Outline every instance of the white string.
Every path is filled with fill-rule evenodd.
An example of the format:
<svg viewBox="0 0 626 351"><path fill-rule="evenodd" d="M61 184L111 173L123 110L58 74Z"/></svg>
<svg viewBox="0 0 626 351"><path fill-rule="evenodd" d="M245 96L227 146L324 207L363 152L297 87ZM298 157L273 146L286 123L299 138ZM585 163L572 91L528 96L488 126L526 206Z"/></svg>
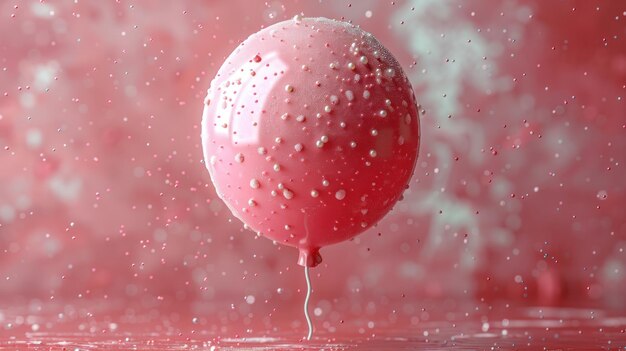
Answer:
<svg viewBox="0 0 626 351"><path fill-rule="evenodd" d="M309 301L311 293L311 283L309 275L309 267L305 265L304 269L305 277L307 285L307 292L304 303L304 312L305 316L308 326L308 331L307 340L310 340L312 336L313 332L313 327L312 322L309 315L308 306Z"/></svg>

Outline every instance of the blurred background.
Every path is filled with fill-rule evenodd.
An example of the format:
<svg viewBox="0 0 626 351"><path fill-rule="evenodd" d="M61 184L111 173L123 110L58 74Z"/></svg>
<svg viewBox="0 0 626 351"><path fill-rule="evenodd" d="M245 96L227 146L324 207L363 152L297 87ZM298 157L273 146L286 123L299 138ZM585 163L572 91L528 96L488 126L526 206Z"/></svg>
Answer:
<svg viewBox="0 0 626 351"><path fill-rule="evenodd" d="M381 223L353 240L323 249L324 263L313 270L315 316L320 316L349 300L362 303L345 314L384 314L403 305L394 301L460 301L530 305L597 305L618 309L626 308L626 170L626 3L621 1L317 1L6 1L0 2L0 244L0 305L7 306L96 300L120 306L167 306L192 313L214 313L249 321L268 312L299 320L304 284L295 249L278 246L245 230L217 197L202 161L200 122L206 88L227 55L252 32L300 13L349 21L372 33L395 54L410 78L422 107L422 145L415 173L405 197Z"/></svg>

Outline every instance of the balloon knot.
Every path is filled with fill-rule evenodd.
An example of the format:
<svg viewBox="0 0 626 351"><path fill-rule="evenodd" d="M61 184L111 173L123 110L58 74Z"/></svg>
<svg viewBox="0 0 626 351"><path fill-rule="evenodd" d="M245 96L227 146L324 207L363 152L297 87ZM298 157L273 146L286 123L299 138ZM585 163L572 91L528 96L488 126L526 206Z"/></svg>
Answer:
<svg viewBox="0 0 626 351"><path fill-rule="evenodd" d="M322 262L322 258L319 252L319 248L300 248L299 251L298 265L309 267L314 267L318 265Z"/></svg>

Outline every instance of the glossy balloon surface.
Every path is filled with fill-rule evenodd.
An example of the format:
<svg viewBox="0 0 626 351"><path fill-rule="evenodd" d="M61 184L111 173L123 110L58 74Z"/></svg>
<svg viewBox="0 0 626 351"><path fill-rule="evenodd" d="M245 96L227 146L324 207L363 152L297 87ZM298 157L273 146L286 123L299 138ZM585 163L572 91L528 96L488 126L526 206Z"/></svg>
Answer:
<svg viewBox="0 0 626 351"><path fill-rule="evenodd" d="M236 216L255 232L279 243L300 248L299 264L313 266L320 263L319 248L349 239L375 224L392 208L406 188L413 171L419 148L419 118L417 105L411 85L395 58L370 34L350 24L321 18L296 18L268 27L250 36L228 57L210 86L203 115L202 135L205 161L218 194Z"/></svg>

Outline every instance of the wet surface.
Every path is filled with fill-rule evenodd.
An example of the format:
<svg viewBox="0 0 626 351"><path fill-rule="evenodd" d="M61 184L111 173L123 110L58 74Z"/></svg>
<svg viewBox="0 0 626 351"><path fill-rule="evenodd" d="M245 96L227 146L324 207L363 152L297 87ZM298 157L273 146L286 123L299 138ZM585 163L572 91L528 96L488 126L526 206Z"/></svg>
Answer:
<svg viewBox="0 0 626 351"><path fill-rule="evenodd" d="M465 318L453 317L457 321L437 320L390 324L384 315L366 320L358 319L340 322L341 328L319 328L311 341L304 340L303 328L289 328L289 322L275 321L270 330L260 331L250 328L240 332L241 325L224 323L214 324L208 322L198 323L199 319L175 313L159 313L155 310L119 314L105 309L93 314L80 312L69 318L62 312L54 315L13 313L18 309L7 307L1 315L0 350L237 350L488 350L626 350L626 314L602 309L527 307L492 312L478 318L470 314ZM432 311L433 316L446 315L450 318L450 312ZM328 323L317 321L317 327L328 327ZM211 321L210 316L204 316L202 321Z"/></svg>

